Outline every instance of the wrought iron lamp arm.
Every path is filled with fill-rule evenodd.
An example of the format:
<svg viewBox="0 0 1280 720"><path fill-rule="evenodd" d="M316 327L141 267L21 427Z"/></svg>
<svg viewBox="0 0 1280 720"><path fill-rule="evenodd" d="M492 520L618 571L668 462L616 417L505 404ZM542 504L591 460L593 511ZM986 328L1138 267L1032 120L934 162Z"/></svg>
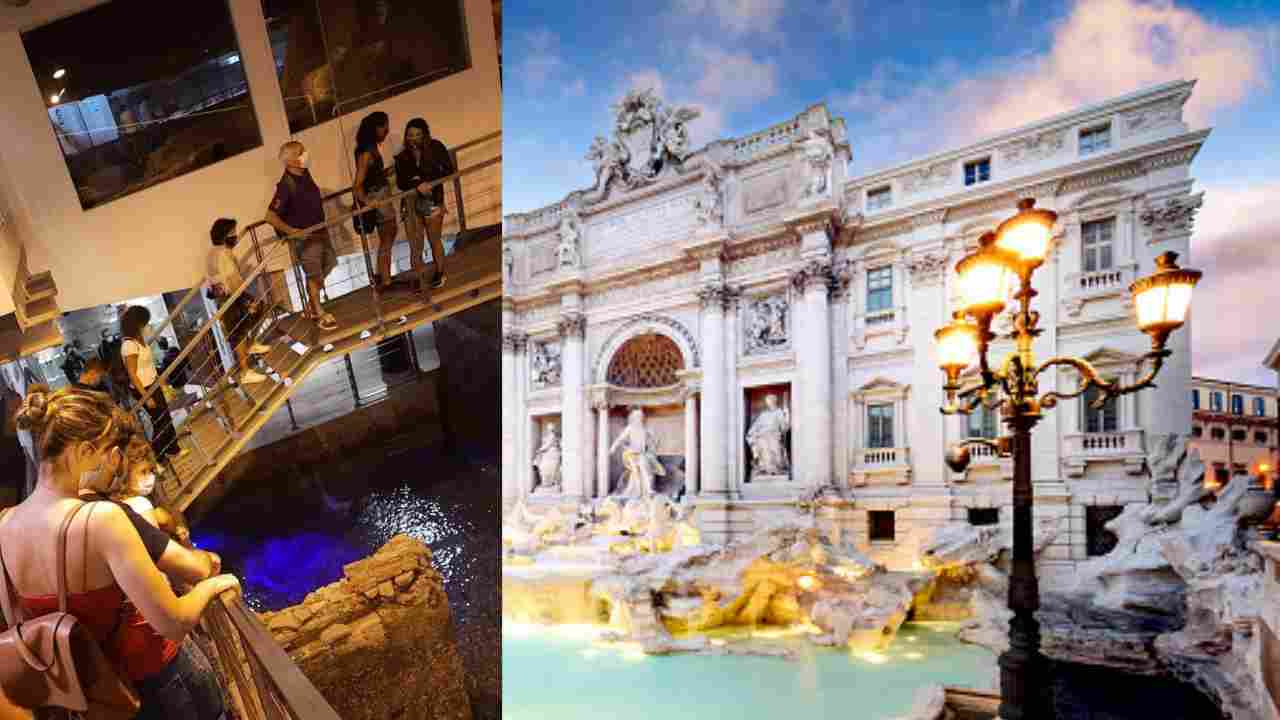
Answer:
<svg viewBox="0 0 1280 720"><path fill-rule="evenodd" d="M1047 360L1034 371L1037 376L1054 366L1070 366L1081 375L1081 380L1074 392L1063 392L1053 391L1045 394L1040 401L1042 406L1048 408L1054 407L1059 400L1070 399L1084 395L1092 386L1097 388L1102 392L1091 405L1095 409L1103 406L1107 400L1155 386L1154 380L1162 368L1164 359L1172 354L1168 349L1157 349L1144 354L1138 364L1139 368L1150 360L1151 365L1145 374L1134 383L1126 386L1103 379L1097 369L1086 360L1068 357L1057 357Z"/></svg>

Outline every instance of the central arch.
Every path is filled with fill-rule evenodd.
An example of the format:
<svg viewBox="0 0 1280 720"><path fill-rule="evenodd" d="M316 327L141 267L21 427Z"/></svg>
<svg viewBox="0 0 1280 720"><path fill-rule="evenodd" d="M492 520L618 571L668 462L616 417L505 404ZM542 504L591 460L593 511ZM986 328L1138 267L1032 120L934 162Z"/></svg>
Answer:
<svg viewBox="0 0 1280 720"><path fill-rule="evenodd" d="M648 335L656 335L663 339L653 341L655 351L664 340L672 343L679 352L681 359L681 369L686 370L700 367L700 358L694 336L684 325L673 319L664 316L648 315L632 319L613 331L605 342L595 360L591 376L596 384L610 383L610 368L616 355L629 341ZM655 358L654 371L669 374L669 370L658 370L659 365L671 365L671 361L659 361Z"/></svg>

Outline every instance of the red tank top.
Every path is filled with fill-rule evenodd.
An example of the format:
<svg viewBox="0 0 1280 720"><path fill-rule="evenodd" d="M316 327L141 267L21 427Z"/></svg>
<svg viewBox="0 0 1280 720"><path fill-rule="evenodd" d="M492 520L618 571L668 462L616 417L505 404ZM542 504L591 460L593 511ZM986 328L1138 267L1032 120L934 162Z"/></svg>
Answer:
<svg viewBox="0 0 1280 720"><path fill-rule="evenodd" d="M109 660L132 681L138 682L159 672L171 662L179 650L178 644L164 638L150 626L117 585L112 585L83 593L68 593L68 612L88 628ZM56 595L19 598L19 603L29 618L58 610L58 600Z"/></svg>

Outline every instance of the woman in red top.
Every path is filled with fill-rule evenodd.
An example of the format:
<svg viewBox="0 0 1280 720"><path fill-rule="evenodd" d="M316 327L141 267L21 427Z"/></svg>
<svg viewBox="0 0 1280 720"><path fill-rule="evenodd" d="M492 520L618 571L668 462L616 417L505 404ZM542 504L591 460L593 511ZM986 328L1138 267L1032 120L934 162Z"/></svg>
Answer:
<svg viewBox="0 0 1280 720"><path fill-rule="evenodd" d="M76 515L67 534L67 577L70 611L91 630L123 676L133 680L143 703L136 720L167 718L214 720L225 716L222 697L208 660L186 637L210 602L222 592L239 590L239 582L233 575L219 575L200 581L184 596L177 598L124 510L115 503L97 502ZM56 537L61 522L81 505L79 488L96 484L101 473L114 474L120 468L119 425L113 418L114 404L106 394L67 388L51 393L44 386L31 387L17 415L18 426L31 431L40 452L39 480L33 493L0 520L0 548L17 596L29 616L57 608Z"/></svg>

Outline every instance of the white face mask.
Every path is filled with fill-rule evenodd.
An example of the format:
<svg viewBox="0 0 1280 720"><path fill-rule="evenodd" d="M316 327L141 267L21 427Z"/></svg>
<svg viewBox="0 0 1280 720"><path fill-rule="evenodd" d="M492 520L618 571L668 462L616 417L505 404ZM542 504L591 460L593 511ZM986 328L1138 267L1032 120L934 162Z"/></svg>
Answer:
<svg viewBox="0 0 1280 720"><path fill-rule="evenodd" d="M140 481L137 487L138 494L141 496L149 496L155 488L156 478L154 474L146 474Z"/></svg>
<svg viewBox="0 0 1280 720"><path fill-rule="evenodd" d="M307 168L309 163L309 154L306 150L298 156L298 163L299 167L303 168Z"/></svg>

